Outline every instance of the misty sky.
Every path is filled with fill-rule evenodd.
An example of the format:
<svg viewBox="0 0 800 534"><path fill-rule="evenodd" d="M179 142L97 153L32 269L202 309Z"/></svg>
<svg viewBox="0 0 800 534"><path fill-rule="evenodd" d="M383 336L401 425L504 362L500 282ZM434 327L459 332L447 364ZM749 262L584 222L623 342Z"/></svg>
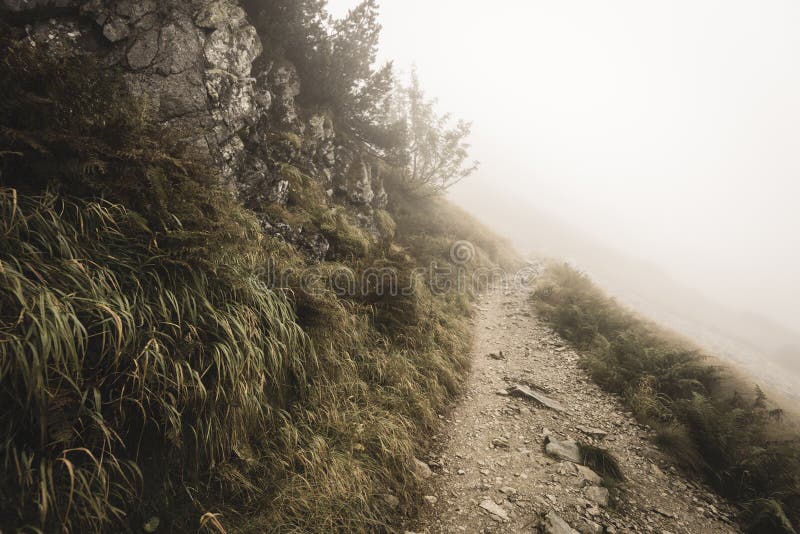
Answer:
<svg viewBox="0 0 800 534"><path fill-rule="evenodd" d="M452 192L454 199L491 223L503 214L485 209L482 200L487 194L529 204L569 222L630 255L656 262L674 277L728 305L769 315L800 331L800 315L795 312L800 293L800 73L800 3L786 0L732 1L557 0L497 0L491 3L456 0L382 0L382 55L407 72L414 63L428 93L439 98L440 108L474 122L473 153L482 163L481 171ZM355 0L331 0L328 9L341 16Z"/></svg>

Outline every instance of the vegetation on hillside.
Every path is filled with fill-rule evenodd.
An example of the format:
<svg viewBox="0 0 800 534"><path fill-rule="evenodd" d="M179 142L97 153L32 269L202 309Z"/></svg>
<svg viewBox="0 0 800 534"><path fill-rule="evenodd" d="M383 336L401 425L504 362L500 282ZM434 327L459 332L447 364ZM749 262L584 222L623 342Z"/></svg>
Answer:
<svg viewBox="0 0 800 534"><path fill-rule="evenodd" d="M349 209L329 205L317 182L288 164L284 170L292 185L288 205L269 206L266 214L274 221L306 224L323 233L333 247L333 261L312 265L296 247L263 234L254 216L239 205L206 162L188 160L171 147L171 133L151 123L113 70L101 68L88 57L53 58L25 42L3 41L0 54L0 177L0 427L0 530L12 532L135 532L158 517L160 532L346 532L385 531L415 509L419 496L413 465L446 403L457 393L468 366L470 292L437 294L428 283L447 266L468 276L475 269L514 259L494 237L438 197L418 198L404 182L402 169L386 163L391 206L375 214L378 236L359 227ZM392 291L383 277L341 293L337 276L389 267L403 291ZM331 94L331 103L356 122L359 96L351 92L361 82ZM453 266L449 248L455 240L470 240L477 247L474 261ZM320 18L315 2L288 2L282 8L299 7ZM337 29L339 36L359 33L351 20ZM273 276L313 269L314 277ZM337 58L344 44L333 44Z"/></svg>
<svg viewBox="0 0 800 534"><path fill-rule="evenodd" d="M629 312L604 294L584 275L565 265L551 265L535 290L533 302L540 314L562 336L581 350L584 365L601 386L621 396L639 420L653 427L657 433L656 442L687 468L705 477L721 494L742 504L748 531L756 534L795 533L792 523L800 525L800 439L788 433L781 423L782 411L771 406L761 389L749 387L687 343Z"/></svg>
<svg viewBox="0 0 800 534"><path fill-rule="evenodd" d="M431 192L439 192L473 173L479 165L469 159L467 139L471 131L471 124L462 120L457 122L448 114L441 115L435 111L435 102L426 97L415 74L406 88L396 79L391 63L376 65L380 32L377 0L362 0L341 19L334 19L325 10L323 0L245 0L245 4L265 42L266 53L261 61L289 61L297 68L302 87L298 100L305 108L326 112L334 117L337 126L338 142L369 152L395 168L409 187Z"/></svg>

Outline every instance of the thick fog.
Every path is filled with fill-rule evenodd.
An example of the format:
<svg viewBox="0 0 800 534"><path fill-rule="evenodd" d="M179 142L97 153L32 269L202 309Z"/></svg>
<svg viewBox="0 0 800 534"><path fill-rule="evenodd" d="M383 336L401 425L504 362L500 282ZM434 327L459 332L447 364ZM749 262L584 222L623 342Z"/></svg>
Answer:
<svg viewBox="0 0 800 534"><path fill-rule="evenodd" d="M429 94L439 98L440 109L473 121L473 153L483 163L479 172L451 191L452 198L526 248L535 244L528 236L542 233L541 218L509 217L530 210L547 215L551 225L567 224L588 241L655 267L679 284L734 313L747 312L800 333L800 235L800 31L800 3L788 0L642 2L638 0L584 1L499 0L491 3L454 0L382 0L382 55L403 71L414 65ZM355 0L333 0L328 8L342 15ZM568 254L556 241L549 252Z"/></svg>

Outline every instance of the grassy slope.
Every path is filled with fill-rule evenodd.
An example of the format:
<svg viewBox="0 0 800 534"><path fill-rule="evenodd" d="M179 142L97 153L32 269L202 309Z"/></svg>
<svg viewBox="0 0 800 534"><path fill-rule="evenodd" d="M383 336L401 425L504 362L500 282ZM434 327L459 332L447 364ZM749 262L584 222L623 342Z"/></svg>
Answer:
<svg viewBox="0 0 800 534"><path fill-rule="evenodd" d="M565 265L549 266L534 295L534 305L543 317L566 339L581 349L584 363L595 380L606 389L621 395L638 419L654 427L658 433L657 442L686 467L705 477L724 495L743 504L746 513L743 518L752 533L794 533L791 522L800 523L800 441L780 423L781 411L770 407L762 392L749 386L718 365L712 363L689 344L627 311L605 295L584 276Z"/></svg>
<svg viewBox="0 0 800 534"><path fill-rule="evenodd" d="M0 81L4 104L0 109L0 160L3 182L0 192L0 399L0 530L136 531L153 515L160 518L159 532L225 529L229 532L379 532L416 509L420 484L410 469L437 420L436 413L456 394L467 370L469 293L434 295L425 284L430 261L447 266L451 241L465 238L477 244L477 259L466 267L490 266L503 255L503 245L440 199L414 199L396 185L390 210L379 214L381 238L376 239L353 224L350 213L323 203L314 182L295 169L286 169L295 181L289 206L272 216L315 226L336 246L336 261L314 266L316 276L302 284L296 276L279 285L263 268L299 271L308 267L305 257L291 246L261 235L257 223L199 164L176 157L170 149L168 134L150 125L113 75L80 58L56 62L26 47L3 42ZM389 266L416 291L392 296L376 282L345 296L333 291L336 273Z"/></svg>

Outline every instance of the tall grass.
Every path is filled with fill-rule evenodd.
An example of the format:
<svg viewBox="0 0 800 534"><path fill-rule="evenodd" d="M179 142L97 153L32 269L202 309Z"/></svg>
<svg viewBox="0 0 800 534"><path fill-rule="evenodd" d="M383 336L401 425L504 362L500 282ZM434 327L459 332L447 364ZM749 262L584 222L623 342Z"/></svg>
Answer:
<svg viewBox="0 0 800 534"><path fill-rule="evenodd" d="M595 380L603 387L622 396L638 419L654 427L657 433L656 442L685 466L707 479L721 494L743 504L747 512L743 517L752 533L793 533L792 523L800 524L800 440L780 423L782 411L770 405L761 389L747 385L686 342L637 317L606 296L584 275L565 265L551 265L538 285L532 301L542 317L566 339L582 350L583 362Z"/></svg>
<svg viewBox="0 0 800 534"><path fill-rule="evenodd" d="M197 268L161 249L141 219L115 204L66 200L51 194L20 198L12 188L0 190L0 385L0 420L7 436L2 444L2 525L31 526L50 532L58 524L77 531L99 530L121 518L125 507L144 484L140 465L149 462L170 466L162 475L200 478L233 463L250 460L263 436L277 427L276 418L293 401L307 394L306 377L317 366L310 344L295 320L289 302L257 278L253 264L243 257L233 258L213 271Z"/></svg>
<svg viewBox="0 0 800 534"><path fill-rule="evenodd" d="M262 235L255 216L237 203L204 161L173 146L174 133L157 127L112 69L103 69L86 56L55 59L26 43L0 39L0 173L0 429L0 531L138 532L151 517L159 517L159 532L389 532L422 500L412 460L425 449L440 412L459 390L468 368L470 294L436 294L428 288L429 262L447 265L452 240L471 239L477 246L477 262L464 268L493 265L493 259L509 256L490 234L438 199L415 199L398 190L390 209L376 213L374 231L359 226L351 210L331 205L321 188L296 161L273 162L290 184L288 205L248 205L263 218L324 235L332 245L329 262L314 265L320 276L281 283L267 272L304 271L310 259L293 245ZM337 294L334 276L343 269L356 273L383 267L394 269L401 284L415 290L398 294L377 283L349 294Z"/></svg>

